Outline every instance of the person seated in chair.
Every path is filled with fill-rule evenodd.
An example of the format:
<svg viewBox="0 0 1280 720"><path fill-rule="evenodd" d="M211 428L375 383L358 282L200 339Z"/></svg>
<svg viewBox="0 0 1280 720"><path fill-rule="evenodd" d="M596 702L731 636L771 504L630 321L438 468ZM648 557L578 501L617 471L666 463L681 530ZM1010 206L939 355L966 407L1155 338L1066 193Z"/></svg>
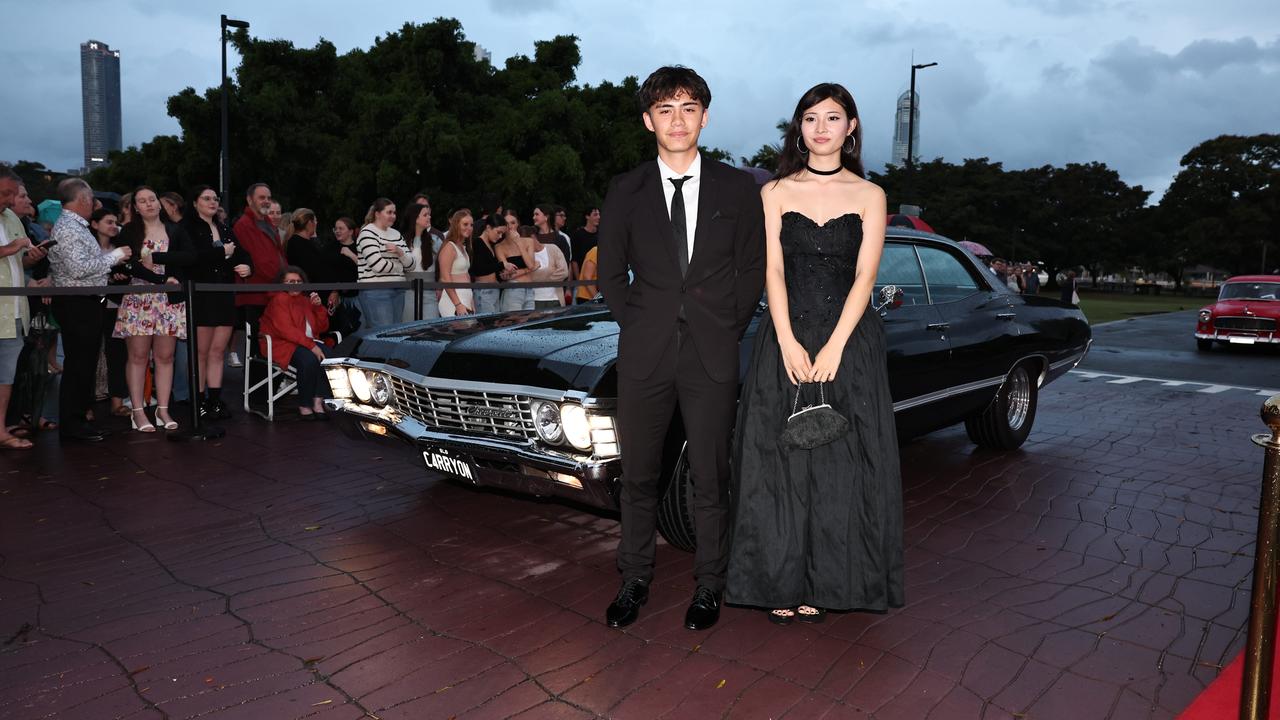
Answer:
<svg viewBox="0 0 1280 720"><path fill-rule="evenodd" d="M312 292L305 295L300 291L273 292L262 316L259 342L263 356L267 355L267 335L272 338L271 361L282 367L291 366L296 370L299 408L299 414L303 420L327 419L321 399L328 396L328 383L320 363L326 356L326 347L320 336L329 329L328 313L319 294ZM302 284L308 282L305 272L296 266L286 266L281 271L278 283L289 284Z"/></svg>

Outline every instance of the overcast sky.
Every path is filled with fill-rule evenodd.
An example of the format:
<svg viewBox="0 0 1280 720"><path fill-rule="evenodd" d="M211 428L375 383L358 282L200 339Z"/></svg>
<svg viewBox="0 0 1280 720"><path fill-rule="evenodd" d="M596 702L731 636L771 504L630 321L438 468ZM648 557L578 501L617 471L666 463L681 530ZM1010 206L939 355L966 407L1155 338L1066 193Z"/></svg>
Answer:
<svg viewBox="0 0 1280 720"><path fill-rule="evenodd" d="M921 106L921 157L954 161L985 156L1013 168L1097 160L1116 168L1126 181L1162 193L1178 169L1179 158L1196 143L1221 134L1280 132L1280 3L1270 0L972 0L968 2L856 0L836 3L787 3L758 0L605 3L582 0L505 0L270 3L227 0L218 5L122 1L57 0L6 4L0 59L6 86L0 109L0 160L36 160L60 171L81 165L83 152L78 43L93 38L121 51L123 131L126 146L180 130L165 111L165 99L189 85L201 90L219 84L218 12L250 21L253 36L286 39L308 48L324 36L342 52L374 43L377 37L407 21L425 22L439 16L458 17L468 38L491 51L496 66L514 54L532 54L534 41L562 34L578 35L583 57L578 80L591 83L645 74L660 64L681 63L706 76L713 93L710 122L702 141L744 156L778 137L774 127L806 88L820 81L840 81L853 92L863 117L867 166L877 168L889 161L895 98L908 87L910 61L940 63L917 74Z"/></svg>

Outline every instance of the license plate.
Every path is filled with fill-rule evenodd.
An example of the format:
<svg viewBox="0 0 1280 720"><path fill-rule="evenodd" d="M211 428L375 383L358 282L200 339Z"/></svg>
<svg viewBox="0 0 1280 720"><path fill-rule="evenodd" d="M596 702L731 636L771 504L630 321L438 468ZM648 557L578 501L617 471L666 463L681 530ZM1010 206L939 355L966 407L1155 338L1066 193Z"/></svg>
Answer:
<svg viewBox="0 0 1280 720"><path fill-rule="evenodd" d="M451 476L475 482L474 471L471 463L451 455L446 451L434 451L428 450L423 452L424 461L428 468Z"/></svg>
<svg viewBox="0 0 1280 720"><path fill-rule="evenodd" d="M1235 344L1252 345L1256 343L1256 337L1233 336L1228 338L1229 344Z"/></svg>

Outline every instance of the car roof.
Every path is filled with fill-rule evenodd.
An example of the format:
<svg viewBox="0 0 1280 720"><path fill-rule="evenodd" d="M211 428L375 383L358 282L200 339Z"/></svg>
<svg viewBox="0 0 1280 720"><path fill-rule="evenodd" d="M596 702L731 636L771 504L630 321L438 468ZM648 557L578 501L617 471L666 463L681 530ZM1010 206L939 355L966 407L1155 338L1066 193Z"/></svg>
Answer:
<svg viewBox="0 0 1280 720"><path fill-rule="evenodd" d="M1242 275L1240 276L1231 277L1226 280L1227 283L1245 283L1262 282L1275 283L1280 282L1280 275Z"/></svg>
<svg viewBox="0 0 1280 720"><path fill-rule="evenodd" d="M892 238L905 239L919 239L937 241L959 247L957 242L936 233L898 226L890 226L886 228L886 239Z"/></svg>

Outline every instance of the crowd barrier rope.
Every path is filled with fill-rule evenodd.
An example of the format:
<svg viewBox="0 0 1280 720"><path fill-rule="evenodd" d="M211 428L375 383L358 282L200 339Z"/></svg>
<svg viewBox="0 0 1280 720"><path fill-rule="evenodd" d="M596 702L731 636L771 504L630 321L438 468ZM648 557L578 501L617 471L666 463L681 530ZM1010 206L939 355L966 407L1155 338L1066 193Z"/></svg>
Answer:
<svg viewBox="0 0 1280 720"><path fill-rule="evenodd" d="M183 292L187 328L196 327L194 316L197 292L242 293L287 292L318 292L403 289L414 294L413 315L415 321L423 319L422 295L427 290L467 289L475 290L555 288L574 288L598 285L595 280L529 282L463 283L427 281L428 274L409 273L404 281L282 284L278 283L201 283L188 280L178 284L140 284L73 287L35 286L19 287L0 287L0 297L111 296ZM201 420L198 404L192 397L190 427L165 434L170 440L180 441L216 439L224 435L226 430ZM187 375L193 395L200 386L197 352L188 351ZM580 302L575 293L571 293L573 305Z"/></svg>

